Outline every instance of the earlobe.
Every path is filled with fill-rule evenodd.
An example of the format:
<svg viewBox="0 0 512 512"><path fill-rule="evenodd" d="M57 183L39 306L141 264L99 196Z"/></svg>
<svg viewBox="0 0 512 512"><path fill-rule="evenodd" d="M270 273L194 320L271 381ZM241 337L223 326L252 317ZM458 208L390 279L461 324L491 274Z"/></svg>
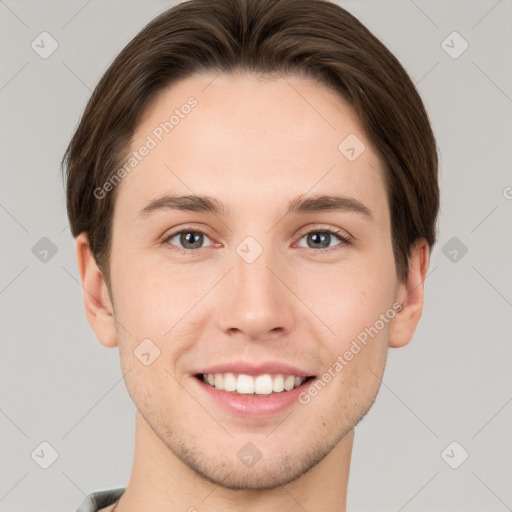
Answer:
<svg viewBox="0 0 512 512"><path fill-rule="evenodd" d="M113 308L105 281L90 248L87 235L82 232L76 239L76 253L79 272L82 286L84 303L87 320L101 344L107 347L113 347L117 346L117 338L113 313Z"/></svg>
<svg viewBox="0 0 512 512"><path fill-rule="evenodd" d="M392 321L390 327L388 345L393 348L402 347L406 345L411 341L422 314L424 299L424 283L429 262L429 246L425 239L420 239L415 244L411 252L411 258L409 262L409 271L406 282L401 284L397 296L396 301L402 304L402 309L396 315Z"/></svg>

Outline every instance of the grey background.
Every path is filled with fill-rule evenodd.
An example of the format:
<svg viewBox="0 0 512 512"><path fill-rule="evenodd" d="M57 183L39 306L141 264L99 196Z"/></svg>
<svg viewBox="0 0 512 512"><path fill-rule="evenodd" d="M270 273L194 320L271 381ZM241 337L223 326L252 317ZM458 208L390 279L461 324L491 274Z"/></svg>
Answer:
<svg viewBox="0 0 512 512"><path fill-rule="evenodd" d="M512 508L512 379L511 364L512 252L512 150L511 1L348 0L339 3L358 17L396 54L414 79L430 113L440 148L442 200L439 241L433 253L426 288L426 306L416 336L408 347L390 350L388 365L376 404L357 429L349 485L349 511L503 511ZM172 3L167 1L0 1L0 135L1 153L0 218L2 233L2 255L0 273L1 338L2 342L0 416L1 442L0 511L71 511L92 491L126 485L130 474L134 439L134 408L122 382L117 351L101 347L86 323L71 237L67 224L59 163L91 91L113 58L142 26ZM60 46L48 59L42 59L30 46L42 31L48 31ZM446 53L440 43L455 30L469 43L469 48L455 60ZM35 463L49 457L49 450L30 455L45 440L59 453L56 461L46 470ZM41 237L49 238L58 251L41 262ZM461 48L461 39L447 40L453 52ZM470 456L457 470L450 467L461 462L464 449ZM461 446L443 453L453 440Z"/></svg>

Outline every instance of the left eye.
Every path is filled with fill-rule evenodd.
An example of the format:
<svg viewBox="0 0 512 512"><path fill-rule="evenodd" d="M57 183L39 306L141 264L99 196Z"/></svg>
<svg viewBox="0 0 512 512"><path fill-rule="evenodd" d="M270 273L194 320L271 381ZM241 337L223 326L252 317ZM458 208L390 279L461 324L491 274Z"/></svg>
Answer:
<svg viewBox="0 0 512 512"><path fill-rule="evenodd" d="M317 230L315 231L311 231L302 236L300 240L306 238L306 243L312 245L308 245L305 247L312 249L323 249L331 247L330 242L334 239L332 238L336 238L341 242L333 245L339 245L343 243L348 243L349 239L345 236L339 233L329 230Z"/></svg>

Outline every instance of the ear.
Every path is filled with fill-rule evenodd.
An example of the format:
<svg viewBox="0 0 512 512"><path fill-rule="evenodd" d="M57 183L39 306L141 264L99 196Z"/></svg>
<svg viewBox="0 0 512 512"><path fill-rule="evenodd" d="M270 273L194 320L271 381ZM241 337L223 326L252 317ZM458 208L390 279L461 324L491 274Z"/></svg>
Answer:
<svg viewBox="0 0 512 512"><path fill-rule="evenodd" d="M402 347L408 344L411 340L415 331L421 316L424 302L424 283L429 263L429 246L425 239L420 239L414 245L411 252L411 258L409 261L409 272L405 283L400 284L398 288L396 300L403 306L393 319L390 325L389 338L388 345L393 348Z"/></svg>
<svg viewBox="0 0 512 512"><path fill-rule="evenodd" d="M76 239L76 254L79 272L82 285L85 310L88 322L100 343L106 347L113 347L117 346L117 338L115 326L115 319L113 313L113 308L103 276L97 265L96 260L91 250L86 233L81 233Z"/></svg>

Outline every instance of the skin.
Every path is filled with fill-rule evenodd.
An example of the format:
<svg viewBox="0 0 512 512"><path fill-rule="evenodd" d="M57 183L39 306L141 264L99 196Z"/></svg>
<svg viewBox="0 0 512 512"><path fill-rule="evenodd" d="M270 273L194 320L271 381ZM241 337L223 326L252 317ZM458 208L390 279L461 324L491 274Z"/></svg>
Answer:
<svg viewBox="0 0 512 512"><path fill-rule="evenodd" d="M145 113L132 141L132 150L140 147L155 128L192 95L199 103L120 183L114 211L111 261L111 288L109 292L83 234L76 239L77 254L87 318L99 341L106 347L118 347L126 386L136 406L136 444L131 478L115 512L156 512L165 510L246 511L344 510L355 424L369 411L379 389L389 347L402 347L410 341L421 315L429 249L423 238L414 245L408 278L403 284L397 279L391 241L391 225L382 162L349 106L329 89L299 77L264 79L247 74L202 75L184 79L157 96ZM270 418L239 418L224 411L198 388L192 370L235 360L255 362L270 360L288 363L319 377L350 347L351 341L397 302L404 307L306 406L298 403ZM227 204L229 215L165 209L143 217L138 213L151 201L167 193L209 195ZM372 219L355 212L324 211L284 215L289 201L301 195L334 194L355 198L371 209ZM202 249L186 249L179 236L165 242L164 236L183 227L207 230ZM347 245L332 235L328 250L313 244L306 233L336 228L353 238ZM352 163L338 149L340 142L352 133L365 143L367 149ZM149 366L142 365L132 352L147 337L160 349L160 356ZM264 250L250 265L235 250L248 235L253 236ZM263 456L250 470L238 461L237 452L250 441Z"/></svg>

